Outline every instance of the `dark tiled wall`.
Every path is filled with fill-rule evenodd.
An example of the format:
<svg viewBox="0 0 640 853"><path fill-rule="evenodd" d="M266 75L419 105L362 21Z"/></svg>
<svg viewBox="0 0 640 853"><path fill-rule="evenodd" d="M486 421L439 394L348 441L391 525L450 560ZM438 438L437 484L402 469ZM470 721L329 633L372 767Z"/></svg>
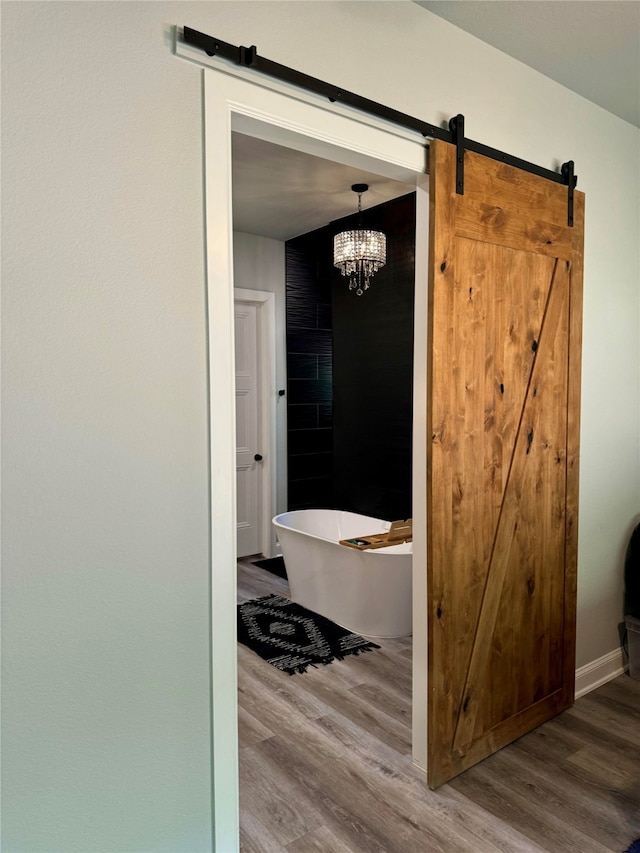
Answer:
<svg viewBox="0 0 640 853"><path fill-rule="evenodd" d="M332 357L331 286L328 267L320 261L322 241L317 232L286 242L286 300L288 400L287 410L288 432L288 509L332 506Z"/></svg>
<svg viewBox="0 0 640 853"><path fill-rule="evenodd" d="M349 291L346 280L335 270L333 289L334 407L334 506L374 517L392 520L411 517L413 365L415 262L415 194L410 194L363 212L363 226L387 233L387 264L372 278L370 288L360 297Z"/></svg>
<svg viewBox="0 0 640 853"><path fill-rule="evenodd" d="M371 287L361 298L348 290L347 282L332 265L333 234L344 228L356 226L352 216L286 243L288 408L288 482L289 508L333 507L391 520L411 516L411 470L415 213L414 193L363 212L363 226L384 230L387 235L387 265L373 277Z"/></svg>

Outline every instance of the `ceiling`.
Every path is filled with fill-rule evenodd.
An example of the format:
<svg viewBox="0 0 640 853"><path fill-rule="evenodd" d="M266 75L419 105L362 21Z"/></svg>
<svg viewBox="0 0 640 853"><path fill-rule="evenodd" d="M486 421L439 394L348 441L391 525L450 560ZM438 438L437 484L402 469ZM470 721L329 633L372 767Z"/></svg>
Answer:
<svg viewBox="0 0 640 853"><path fill-rule="evenodd" d="M414 0L417 4L529 66L610 112L640 128L640 0Z"/></svg>
<svg viewBox="0 0 640 853"><path fill-rule="evenodd" d="M598 105L640 127L640 0L452 0L415 0L417 4L537 70ZM370 189L363 198L363 207L367 208L411 191L414 187L234 132L233 137L233 194L234 226L236 230L283 241L317 228L356 210L357 198L349 189L354 182L369 183Z"/></svg>
<svg viewBox="0 0 640 853"><path fill-rule="evenodd" d="M234 132L232 136L232 151L233 221L235 230L283 241L323 226L333 220L354 212L357 208L357 195L349 189L353 183L367 183L370 189L362 197L363 210L415 190L414 186L317 157L242 134Z"/></svg>

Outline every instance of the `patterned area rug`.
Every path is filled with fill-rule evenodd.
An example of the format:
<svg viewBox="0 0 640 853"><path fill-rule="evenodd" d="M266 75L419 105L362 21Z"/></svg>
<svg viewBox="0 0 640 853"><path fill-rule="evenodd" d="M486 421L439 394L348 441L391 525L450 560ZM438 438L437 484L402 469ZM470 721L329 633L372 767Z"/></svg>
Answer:
<svg viewBox="0 0 640 853"><path fill-rule="evenodd" d="M380 648L374 643L337 625L333 622L281 596L270 595L238 605L238 641L250 648L266 661L289 675L305 672L309 665L313 666L329 664L334 660Z"/></svg>

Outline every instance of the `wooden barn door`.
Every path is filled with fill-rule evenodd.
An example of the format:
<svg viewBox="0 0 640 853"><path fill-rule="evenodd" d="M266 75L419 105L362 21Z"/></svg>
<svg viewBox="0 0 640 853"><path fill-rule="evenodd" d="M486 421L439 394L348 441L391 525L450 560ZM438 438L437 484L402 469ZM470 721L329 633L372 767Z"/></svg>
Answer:
<svg viewBox="0 0 640 853"><path fill-rule="evenodd" d="M584 195L575 192L575 227L568 227L568 187L466 151L463 195L455 194L456 147L436 140L430 148L430 267L428 461L428 581L429 637L428 778L431 788L439 785L572 704L574 696L579 414L580 404L581 307Z"/></svg>

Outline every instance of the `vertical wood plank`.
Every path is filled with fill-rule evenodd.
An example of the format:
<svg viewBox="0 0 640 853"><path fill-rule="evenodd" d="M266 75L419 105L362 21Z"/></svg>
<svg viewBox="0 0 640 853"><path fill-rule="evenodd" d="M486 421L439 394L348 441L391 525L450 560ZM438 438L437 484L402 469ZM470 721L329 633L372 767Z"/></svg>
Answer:
<svg viewBox="0 0 640 853"><path fill-rule="evenodd" d="M456 700L452 692L455 676L455 644L449 641L455 626L452 613L444 607L444 602L451 600L448 574L441 571L442 545L452 541L452 506L449 497L452 489L450 458L453 430L453 399L451 391L451 364L453 356L453 292L455 188L455 164L447 147L434 140L429 153L430 181L430 233L428 351L427 470L427 533L428 657L428 772L430 776L443 760L443 745L451 743L453 731L451 722Z"/></svg>
<svg viewBox="0 0 640 853"><path fill-rule="evenodd" d="M564 700L568 706L573 701L575 693L576 617L575 603L577 594L579 469L582 332L583 308L583 272L585 197L583 193L575 192L574 199L573 254L570 272L570 304L569 327L567 422L566 544L565 559L565 600L566 604L563 655L564 666L563 677Z"/></svg>
<svg viewBox="0 0 640 853"><path fill-rule="evenodd" d="M508 625L518 626L514 638L518 652L518 643L530 646L526 641L533 628L518 591L525 581L532 598L536 585L536 564L548 556L543 527L538 521L538 513L542 522L551 514L548 506L540 508L539 494L543 488L544 451L550 448L543 424L551 410L543 386L549 359L541 357L551 351L566 300L566 292L556 274L551 286L548 305L538 344L537 356L528 387L503 503L496 531L477 628L465 681L464 693L454 739L454 748L461 748L471 741L479 709L484 699L483 689L488 661L491 655L498 612L503 602L509 605ZM514 686L520 695L528 672L511 672L512 678L505 686ZM532 705L533 696L523 696L517 707ZM539 673L543 664L537 659L528 671ZM505 581L510 565L513 569L505 590Z"/></svg>

